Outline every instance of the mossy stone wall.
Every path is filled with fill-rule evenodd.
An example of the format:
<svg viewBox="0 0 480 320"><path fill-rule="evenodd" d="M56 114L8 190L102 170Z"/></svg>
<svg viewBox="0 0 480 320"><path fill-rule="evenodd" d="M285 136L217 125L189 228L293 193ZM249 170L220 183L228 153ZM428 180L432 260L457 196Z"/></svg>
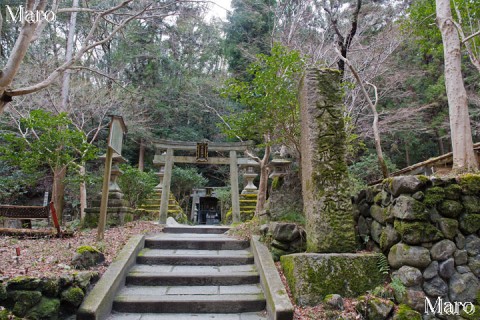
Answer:
<svg viewBox="0 0 480 320"><path fill-rule="evenodd" d="M382 184L363 190L354 199L354 209L359 240L367 249L382 252L387 256L393 277L398 277L406 287L406 293L397 296L401 302L421 312L424 307L425 297L433 301L440 297L445 301L470 302L477 304L479 311L480 277L480 174L468 174L452 178L431 178L423 176L405 176L386 179Z"/></svg>
<svg viewBox="0 0 480 320"><path fill-rule="evenodd" d="M82 302L86 292L91 284L98 279L98 273L89 271L85 271L70 275L66 275L55 278L40 278L25 276L21 276L6 280L0 281L0 306L6 308L4 313L0 313L0 319L9 319L8 314L10 311L15 316L19 318L48 320L64 319L75 313Z"/></svg>
<svg viewBox="0 0 480 320"><path fill-rule="evenodd" d="M300 90L302 167L302 188L307 237L307 251L322 253L342 253L355 251L355 236L351 202L348 190L346 156L346 140L342 109L342 90L340 85L341 75L338 70L324 69L309 69L302 81Z"/></svg>

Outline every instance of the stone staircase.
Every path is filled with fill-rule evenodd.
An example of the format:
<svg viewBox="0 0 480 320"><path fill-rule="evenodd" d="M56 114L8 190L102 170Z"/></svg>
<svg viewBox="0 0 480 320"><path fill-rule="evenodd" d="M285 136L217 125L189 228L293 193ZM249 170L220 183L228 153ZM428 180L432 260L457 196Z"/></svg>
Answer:
<svg viewBox="0 0 480 320"><path fill-rule="evenodd" d="M152 194L150 198L145 200L143 204L138 207L137 211L143 211L145 216L154 219L158 219L159 209L160 208L162 192L158 191ZM173 217L177 222L182 223L186 223L188 220L188 218L179 204L174 195L170 192L169 196L168 207L168 217Z"/></svg>
<svg viewBox="0 0 480 320"><path fill-rule="evenodd" d="M117 292L113 302L113 310L108 320L185 320L204 320L208 319L227 320L266 320L266 303L248 241L234 239L223 234L229 228L208 226L182 227L166 227L163 234L146 237L144 249L138 254L136 263L130 270L126 277L126 285Z"/></svg>

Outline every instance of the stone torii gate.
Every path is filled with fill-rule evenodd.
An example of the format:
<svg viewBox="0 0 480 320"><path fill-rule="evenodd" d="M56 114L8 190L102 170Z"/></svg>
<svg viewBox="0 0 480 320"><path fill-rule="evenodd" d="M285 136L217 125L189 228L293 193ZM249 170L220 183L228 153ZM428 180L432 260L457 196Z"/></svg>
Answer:
<svg viewBox="0 0 480 320"><path fill-rule="evenodd" d="M250 141L246 142L210 142L206 141L198 142L177 141L167 140L157 140L155 143L155 156L153 161L154 165L159 166L159 172L160 182L156 189L162 189L159 222L165 225L167 218L169 197L173 163L180 163L203 164L230 165L230 178L232 206L232 218L233 222L240 222L239 186L238 185L238 164L245 164L250 162L248 158L237 158L237 152L244 152L254 144ZM209 151L225 152L229 152L229 157L208 157ZM174 151L185 151L196 152L195 156L174 155Z"/></svg>

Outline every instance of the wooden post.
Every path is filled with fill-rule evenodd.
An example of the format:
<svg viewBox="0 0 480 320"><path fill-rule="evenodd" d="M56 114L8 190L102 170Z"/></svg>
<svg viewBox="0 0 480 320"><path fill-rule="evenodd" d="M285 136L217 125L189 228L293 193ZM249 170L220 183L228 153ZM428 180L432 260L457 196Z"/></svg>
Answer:
<svg viewBox="0 0 480 320"><path fill-rule="evenodd" d="M105 163L105 170L102 191L102 195L100 209L99 219L97 231L97 241L103 240L104 236L104 232L106 223L106 219L108 202L109 187L111 170L112 165L113 149L109 146L107 149Z"/></svg>
<svg viewBox="0 0 480 320"><path fill-rule="evenodd" d="M232 222L236 223L241 221L240 214L239 196L238 175L237 160L237 156L236 151L230 151L230 176L231 188L232 210Z"/></svg>
<svg viewBox="0 0 480 320"><path fill-rule="evenodd" d="M163 183L161 199L159 223L162 224L166 224L167 217L168 213L169 198L171 179L173 164L173 149L167 149L166 157L165 170L163 179Z"/></svg>
<svg viewBox="0 0 480 320"><path fill-rule="evenodd" d="M55 206L54 205L54 201L50 202L50 208L53 222L55 227L57 231L57 237L61 237L61 231L58 219L56 212Z"/></svg>

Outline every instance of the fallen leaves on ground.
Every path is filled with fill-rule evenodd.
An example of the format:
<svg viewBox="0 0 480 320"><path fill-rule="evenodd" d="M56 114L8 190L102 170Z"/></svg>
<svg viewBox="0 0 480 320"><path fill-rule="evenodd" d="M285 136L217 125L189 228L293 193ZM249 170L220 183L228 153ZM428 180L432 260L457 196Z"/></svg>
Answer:
<svg viewBox="0 0 480 320"><path fill-rule="evenodd" d="M109 228L105 232L104 240L98 243L96 241L97 229L81 230L75 232L73 237L69 238L52 238L18 239L14 237L0 236L0 278L12 278L17 276L24 275L39 277L52 277L77 272L70 265L72 259L75 254L75 250L80 246L87 245L95 247L101 251L105 256L105 262L88 270L97 271L101 274L103 274L116 255L132 235L152 233L160 232L162 228L158 225L150 221L133 221L122 226ZM16 256L18 250L20 255Z"/></svg>

